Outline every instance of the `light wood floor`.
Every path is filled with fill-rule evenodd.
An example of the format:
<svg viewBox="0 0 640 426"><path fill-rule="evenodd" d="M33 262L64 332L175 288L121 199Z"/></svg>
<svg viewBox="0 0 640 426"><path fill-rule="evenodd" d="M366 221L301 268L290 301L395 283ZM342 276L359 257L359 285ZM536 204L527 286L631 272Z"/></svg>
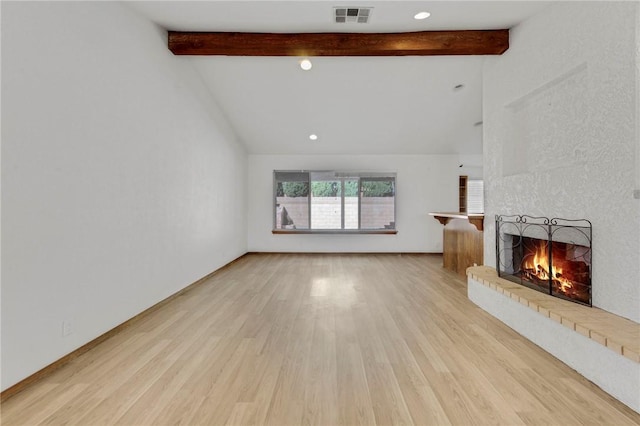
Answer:
<svg viewBox="0 0 640 426"><path fill-rule="evenodd" d="M418 424L422 425L549 424L640 425L640 416L611 397L587 380L471 303L466 299L466 281L441 269L442 257L430 255L266 255L250 254L128 328L2 404L2 424L155 425L291 424L350 425Z"/></svg>

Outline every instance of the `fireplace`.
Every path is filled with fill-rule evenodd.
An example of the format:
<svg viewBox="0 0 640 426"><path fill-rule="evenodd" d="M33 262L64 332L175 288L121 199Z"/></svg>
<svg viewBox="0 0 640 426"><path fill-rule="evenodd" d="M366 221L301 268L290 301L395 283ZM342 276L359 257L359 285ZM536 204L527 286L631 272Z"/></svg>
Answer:
<svg viewBox="0 0 640 426"><path fill-rule="evenodd" d="M591 223L587 220L573 220L516 215L518 216L496 216L496 264L499 276L544 293L585 305L591 306L592 232Z"/></svg>

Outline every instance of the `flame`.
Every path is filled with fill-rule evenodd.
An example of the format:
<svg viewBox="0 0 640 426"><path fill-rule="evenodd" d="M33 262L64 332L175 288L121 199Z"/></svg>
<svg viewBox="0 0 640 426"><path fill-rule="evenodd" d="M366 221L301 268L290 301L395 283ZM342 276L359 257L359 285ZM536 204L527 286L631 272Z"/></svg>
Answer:
<svg viewBox="0 0 640 426"><path fill-rule="evenodd" d="M547 253L543 244L538 244L535 251L532 256L528 256L525 260L524 264L524 268L530 271L535 277L542 279L549 279L549 264L548 257Z"/></svg>
<svg viewBox="0 0 640 426"><path fill-rule="evenodd" d="M550 277L550 269L548 253L543 242L537 245L536 249L532 256L526 257L523 263L524 268L530 275L542 280L548 280ZM559 284L559 290L566 294L570 293L573 288L572 282L563 277L563 270L559 263L560 262L554 262L553 280Z"/></svg>

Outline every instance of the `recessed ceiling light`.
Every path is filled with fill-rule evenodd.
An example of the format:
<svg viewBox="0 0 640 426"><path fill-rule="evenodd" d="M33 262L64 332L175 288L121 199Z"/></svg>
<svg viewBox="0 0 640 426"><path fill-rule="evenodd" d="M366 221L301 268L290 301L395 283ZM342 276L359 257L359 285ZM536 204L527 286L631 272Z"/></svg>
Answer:
<svg viewBox="0 0 640 426"><path fill-rule="evenodd" d="M430 13L425 11L421 11L423 12L420 12L415 15L414 14L414 19L418 20L422 20L428 18L430 15Z"/></svg>
<svg viewBox="0 0 640 426"><path fill-rule="evenodd" d="M304 71L309 70L312 68L312 64L310 60L308 59L304 59L300 61L300 66Z"/></svg>
<svg viewBox="0 0 640 426"><path fill-rule="evenodd" d="M318 139L318 136L315 134L311 134L309 137L310 140L314 141Z"/></svg>

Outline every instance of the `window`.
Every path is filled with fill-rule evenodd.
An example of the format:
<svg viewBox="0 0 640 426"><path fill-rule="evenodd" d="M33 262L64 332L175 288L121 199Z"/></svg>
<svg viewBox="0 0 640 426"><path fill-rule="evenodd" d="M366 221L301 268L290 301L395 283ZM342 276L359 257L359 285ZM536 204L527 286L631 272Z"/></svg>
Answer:
<svg viewBox="0 0 640 426"><path fill-rule="evenodd" d="M309 229L310 220L309 193L310 186L309 175L307 172L275 172L275 215L276 219L274 229Z"/></svg>
<svg viewBox="0 0 640 426"><path fill-rule="evenodd" d="M274 171L274 233L395 233L395 173L365 173L322 171Z"/></svg>
<svg viewBox="0 0 640 426"><path fill-rule="evenodd" d="M484 199L483 195L484 193L483 180L469 180L467 184L467 213L474 214L479 214L484 213Z"/></svg>

